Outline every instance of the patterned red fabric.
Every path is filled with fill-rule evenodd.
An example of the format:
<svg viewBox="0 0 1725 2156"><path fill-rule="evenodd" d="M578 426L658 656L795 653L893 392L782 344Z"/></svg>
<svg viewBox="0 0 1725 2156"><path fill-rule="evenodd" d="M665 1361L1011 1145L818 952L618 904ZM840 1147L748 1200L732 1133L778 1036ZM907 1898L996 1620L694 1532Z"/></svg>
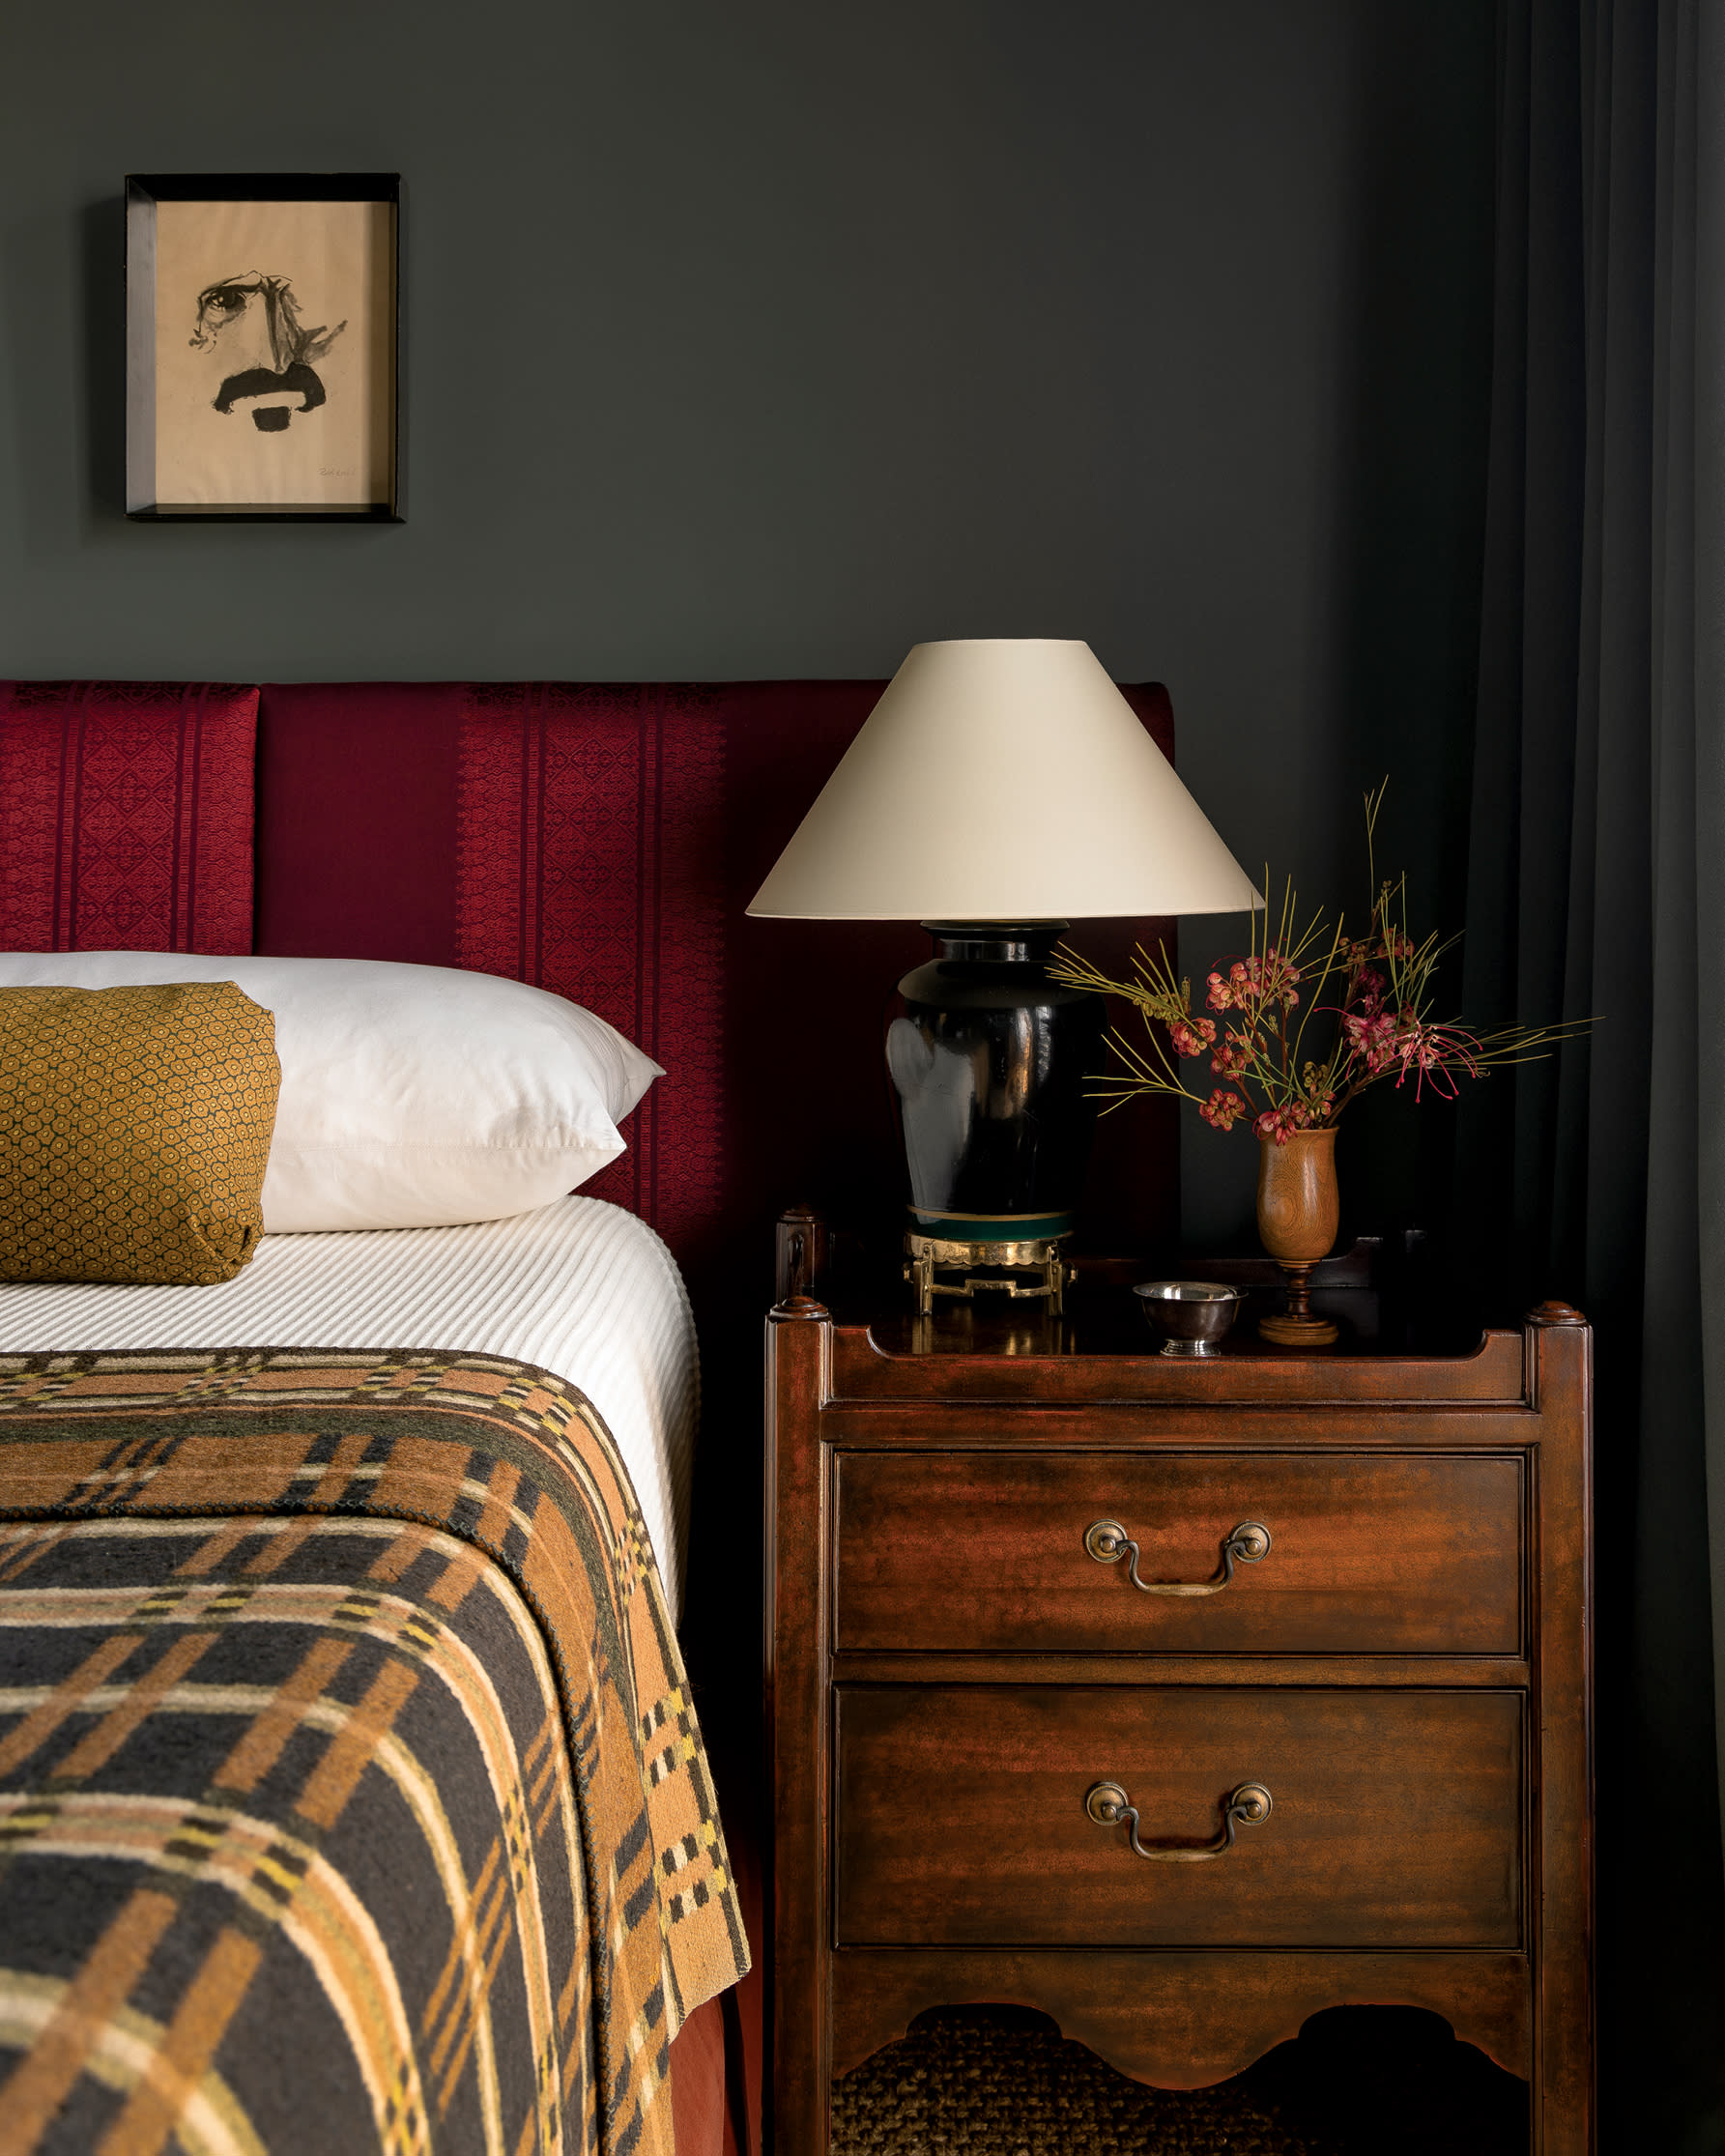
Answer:
<svg viewBox="0 0 1725 2156"><path fill-rule="evenodd" d="M0 684L0 947L20 951L139 949L235 955L250 950L253 874L253 762L258 691L242 687L76 682Z"/></svg>
<svg viewBox="0 0 1725 2156"><path fill-rule="evenodd" d="M629 1150L583 1189L633 1210L676 1247L716 1217L721 1187L724 911L724 735L713 694L696 689L507 684L468 689L456 750L455 955L458 965L529 981L595 1010L667 1069L623 1129Z"/></svg>

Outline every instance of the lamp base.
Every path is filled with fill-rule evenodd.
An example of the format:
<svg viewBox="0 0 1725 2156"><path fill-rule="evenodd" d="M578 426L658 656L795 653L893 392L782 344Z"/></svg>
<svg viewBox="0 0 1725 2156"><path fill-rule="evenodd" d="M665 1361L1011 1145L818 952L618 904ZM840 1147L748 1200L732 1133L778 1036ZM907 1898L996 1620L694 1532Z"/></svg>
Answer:
<svg viewBox="0 0 1725 2156"><path fill-rule="evenodd" d="M1101 996L1052 982L1049 970L1063 922L931 925L938 955L899 982L902 1007L887 1028L886 1056L899 1104L908 1174L909 1229L924 1238L967 1247L952 1264L992 1264L968 1253L980 1247L1049 1242L1071 1232L1083 1184L1096 1108L1088 1089L1101 1063L1107 1005Z"/></svg>
<svg viewBox="0 0 1725 2156"><path fill-rule="evenodd" d="M931 1315L936 1296L974 1300L978 1295L998 1294L1013 1300L1042 1300L1051 1316L1063 1313L1064 1290L1071 1274L1061 1250L1066 1234L1006 1241L970 1241L912 1232L906 1233L905 1276L914 1286L918 1315ZM955 1279L939 1277L953 1272L963 1276Z"/></svg>

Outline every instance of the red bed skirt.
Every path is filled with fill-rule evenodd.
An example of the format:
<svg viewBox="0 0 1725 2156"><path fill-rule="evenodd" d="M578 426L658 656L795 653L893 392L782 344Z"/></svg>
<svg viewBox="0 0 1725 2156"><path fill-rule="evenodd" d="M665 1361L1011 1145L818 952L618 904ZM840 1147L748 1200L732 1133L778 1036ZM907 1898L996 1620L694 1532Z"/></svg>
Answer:
<svg viewBox="0 0 1725 2156"><path fill-rule="evenodd" d="M721 1807L754 1967L737 1986L702 2005L689 2017L671 2049L672 2096L677 2156L760 2156L762 2149L764 1961L761 1849L756 1807L720 1788Z"/></svg>

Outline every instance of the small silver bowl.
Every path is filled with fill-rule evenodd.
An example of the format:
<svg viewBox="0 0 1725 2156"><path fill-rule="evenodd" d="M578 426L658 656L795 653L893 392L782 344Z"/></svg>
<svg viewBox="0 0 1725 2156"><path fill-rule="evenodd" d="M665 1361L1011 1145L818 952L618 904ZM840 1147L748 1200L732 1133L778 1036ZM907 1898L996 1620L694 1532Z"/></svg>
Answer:
<svg viewBox="0 0 1725 2156"><path fill-rule="evenodd" d="M1241 1298L1238 1290L1225 1284L1201 1281L1163 1280L1137 1283L1134 1289L1152 1327L1164 1336L1161 1353L1167 1356L1209 1358L1220 1353L1216 1343L1231 1330Z"/></svg>

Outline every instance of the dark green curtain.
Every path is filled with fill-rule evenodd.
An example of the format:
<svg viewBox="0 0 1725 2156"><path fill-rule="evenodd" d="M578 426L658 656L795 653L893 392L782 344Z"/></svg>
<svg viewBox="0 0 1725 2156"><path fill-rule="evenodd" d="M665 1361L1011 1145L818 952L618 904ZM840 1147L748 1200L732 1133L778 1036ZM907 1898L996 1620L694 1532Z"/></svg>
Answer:
<svg viewBox="0 0 1725 2156"><path fill-rule="evenodd" d="M1502 0L1493 402L1462 1006L1475 1021L1600 1016L1591 1039L1470 1097L1457 1120L1465 1252L1494 1274L1500 1303L1560 1294L1596 1325L1598 1962L1603 2150L1716 2156L1725 2146L1725 1906L1716 1686L1725 1670L1725 0Z"/></svg>

